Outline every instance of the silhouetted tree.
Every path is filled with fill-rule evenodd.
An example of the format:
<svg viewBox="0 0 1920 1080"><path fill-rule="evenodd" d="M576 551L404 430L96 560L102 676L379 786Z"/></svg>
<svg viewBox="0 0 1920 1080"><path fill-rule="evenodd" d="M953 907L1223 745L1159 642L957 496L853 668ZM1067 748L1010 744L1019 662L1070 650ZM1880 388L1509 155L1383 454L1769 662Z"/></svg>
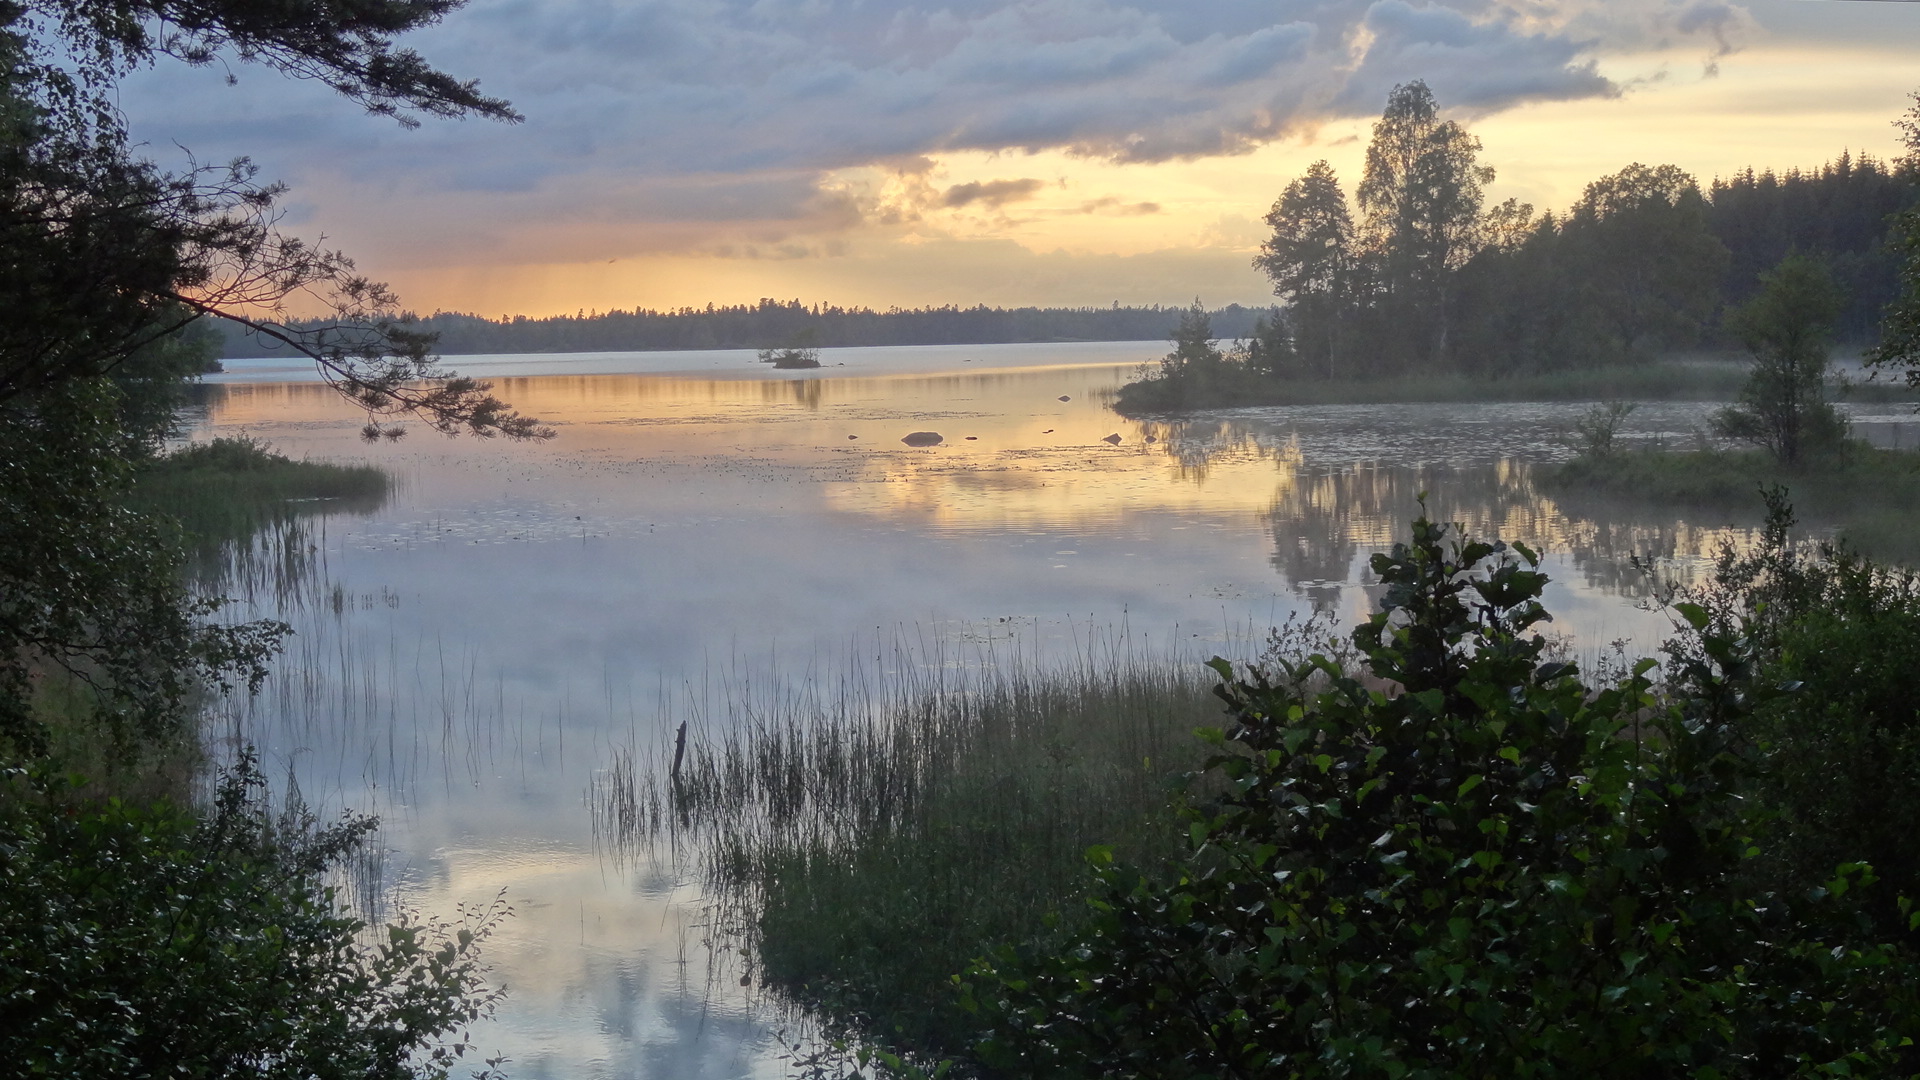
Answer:
<svg viewBox="0 0 1920 1080"><path fill-rule="evenodd" d="M1347 316L1353 261L1354 228L1345 195L1330 165L1324 160L1315 162L1304 177L1292 180L1264 218L1273 231L1253 263L1271 279L1275 294L1290 304L1295 347L1313 375L1330 377L1339 360L1341 323Z"/></svg>
<svg viewBox="0 0 1920 1080"><path fill-rule="evenodd" d="M1812 452L1839 444L1844 434L1844 422L1825 398L1831 328L1843 307L1843 299L1823 261L1798 253L1790 255L1763 278L1761 293L1729 316L1728 325L1753 356L1753 367L1738 404L1717 414L1714 425L1723 434L1766 447L1783 463L1793 465Z"/></svg>
<svg viewBox="0 0 1920 1080"><path fill-rule="evenodd" d="M0 305L9 315L0 335L0 403L71 380L104 375L144 346L206 315L238 320L313 358L323 374L374 419L411 412L441 429L527 436L541 432L473 381L452 378L432 363L431 340L387 316L397 305L384 287L357 274L350 259L278 232L275 201L283 189L260 181L247 161L167 175L130 147L115 100L119 79L163 53L200 65L228 55L326 83L372 112L417 125L414 113L518 119L506 104L430 67L414 52L394 47L395 35L438 21L458 0L361 0L345 5L137 0L113 5L37 1L0 7ZM270 320L294 293L328 302L337 318L299 330Z"/></svg>
<svg viewBox="0 0 1920 1080"><path fill-rule="evenodd" d="M1494 170L1476 163L1481 143L1456 122L1440 120L1433 94L1423 81L1396 86L1374 131L1357 197L1363 217L1363 239L1374 255L1387 304L1409 313L1417 333L1417 348L1427 359L1437 361L1447 353L1450 326L1449 289L1452 273L1467 262L1482 244L1484 187L1494 179Z"/></svg>
<svg viewBox="0 0 1920 1080"><path fill-rule="evenodd" d="M1650 345L1683 346L1693 342L1717 306L1720 280L1728 259L1726 248L1709 232L1705 203L1694 178L1673 164L1649 167L1636 162L1620 172L1590 183L1563 225L1564 241L1580 281L1579 300L1592 308L1596 324L1613 340L1619 360L1645 360Z"/></svg>
<svg viewBox="0 0 1920 1080"><path fill-rule="evenodd" d="M1791 169L1783 173L1747 169L1729 178L1715 180L1708 193L1709 228L1731 252L1722 288L1725 305L1741 305L1757 291L1760 275L1793 250L1825 257L1848 302L1835 327L1839 339L1864 343L1877 339L1882 314L1898 293L1901 259L1889 242L1892 218L1914 203L1916 190L1905 167L1890 166L1870 156L1842 153L1838 158L1812 170Z"/></svg>

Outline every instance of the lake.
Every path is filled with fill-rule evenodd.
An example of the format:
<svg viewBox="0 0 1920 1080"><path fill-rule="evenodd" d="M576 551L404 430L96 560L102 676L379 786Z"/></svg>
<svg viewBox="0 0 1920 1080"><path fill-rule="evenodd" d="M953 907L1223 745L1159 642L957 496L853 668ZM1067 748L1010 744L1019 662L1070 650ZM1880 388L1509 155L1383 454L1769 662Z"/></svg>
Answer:
<svg viewBox="0 0 1920 1080"><path fill-rule="evenodd" d="M293 783L314 806L379 813L386 857L364 889L434 914L504 894L516 911L487 956L512 995L478 1040L518 1077L703 1078L780 1076L787 1016L736 977L726 948L705 948L696 874L674 860L615 858L596 839L588 792L620 751L657 752L683 720L701 737L803 685L838 679L855 664L977 667L1014 654L1041 664L1070 661L1096 640L1191 660L1250 655L1269 625L1318 609L1349 623L1371 609L1366 556L1401 537L1423 491L1433 515L1545 550L1553 628L1575 657L1595 657L1621 641L1650 650L1669 630L1631 556L1652 556L1675 579L1695 579L1723 540L1742 538L1754 520L1687 519L1604 505L1563 505L1535 490L1532 471L1567 454L1556 439L1588 405L1436 404L1244 409L1181 423L1123 420L1106 407L1114 390L1166 347L1154 342L823 350L819 371L773 371L745 351L452 358L450 367L495 381L496 393L559 431L545 444L441 438L419 426L397 445L360 443L361 416L295 361L235 361L210 383L189 437L250 434L291 455L374 462L396 475L397 492L377 513L314 518L294 548L254 562L222 587L245 598L236 614L287 620L296 634L258 698L225 703L214 734L258 745L269 775ZM1691 441L1712 405L1650 402L1630 417L1628 440ZM1854 409L1862 428L1915 442L1901 406ZM936 446L905 445L912 432L938 432Z"/></svg>

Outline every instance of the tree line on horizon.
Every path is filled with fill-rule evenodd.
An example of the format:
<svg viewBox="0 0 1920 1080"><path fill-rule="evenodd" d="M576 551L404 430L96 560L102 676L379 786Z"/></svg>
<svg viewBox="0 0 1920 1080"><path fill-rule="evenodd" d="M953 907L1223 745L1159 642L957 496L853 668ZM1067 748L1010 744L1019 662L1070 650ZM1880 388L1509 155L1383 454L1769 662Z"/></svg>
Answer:
<svg viewBox="0 0 1920 1080"><path fill-rule="evenodd" d="M1849 344L1871 343L1883 308L1897 295L1900 257L1888 244L1888 218L1915 203L1912 166L1848 152L1814 169L1744 170L1704 186L1675 165L1634 165L1591 183L1570 210L1540 214L1513 199L1488 209L1483 192L1494 171L1478 164L1479 141L1455 122L1442 123L1424 83L1395 91L1353 206L1325 161L1290 183L1266 217L1274 231L1255 263L1273 280L1281 310L1232 304L1209 311L1213 335L1225 339L1266 338L1263 353L1276 372L1307 378L1337 370L1386 374L1435 364L1484 375L1642 360L1674 348L1729 346L1718 316L1752 298L1761 274L1795 251L1824 259L1845 299L1835 333ZM775 348L807 336L824 347L1164 339L1188 305L871 308L764 298L752 304L644 308L540 317L437 312L411 323L445 354ZM287 346L226 322L221 355L232 358L275 355Z"/></svg>
<svg viewBox="0 0 1920 1080"><path fill-rule="evenodd" d="M1636 363L1682 348L1727 345L1721 315L1752 298L1763 272L1795 253L1823 261L1845 296L1835 327L1843 340L1870 345L1883 310L1898 294L1901 259L1889 244L1889 219L1914 204L1914 165L1845 153L1815 170L1746 171L1702 185L1678 166L1633 164L1590 183L1570 209L1543 213L1512 199L1490 207L1484 191L1496 172L1478 161L1482 143L1456 121L1443 121L1429 87L1417 80L1394 89L1376 126L1352 200L1324 159L1289 183L1264 219L1273 230L1253 264L1270 278L1285 310L1265 323L1248 355L1267 374L1306 378L1442 370L1482 376Z"/></svg>
<svg viewBox="0 0 1920 1080"><path fill-rule="evenodd" d="M780 348L804 339L823 347L1095 341L1149 341L1163 338L1184 307L1155 305L1098 307L934 307L879 310L764 298L753 304L692 306L669 310L637 309L532 318L523 315L493 319L472 314L439 312L418 319L411 327L438 336L436 348L444 354L526 353ZM1220 332L1233 336L1249 336L1266 309L1232 304L1211 313ZM277 342L226 327L225 358L273 356L283 351Z"/></svg>

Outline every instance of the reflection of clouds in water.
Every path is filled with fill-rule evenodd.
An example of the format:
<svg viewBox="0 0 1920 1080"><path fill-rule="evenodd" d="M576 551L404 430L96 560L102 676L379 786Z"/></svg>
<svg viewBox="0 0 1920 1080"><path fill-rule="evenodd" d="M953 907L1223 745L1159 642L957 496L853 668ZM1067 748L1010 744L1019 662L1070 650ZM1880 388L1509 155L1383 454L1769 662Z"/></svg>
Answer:
<svg viewBox="0 0 1920 1080"><path fill-rule="evenodd" d="M1117 375L1105 367L783 382L603 376L521 380L504 389L517 405L569 425L556 442L534 446L415 438L370 450L357 443L358 416L323 388L280 384L229 386L207 404L202 435L247 429L291 453L375 460L399 473L399 492L376 513L314 525L313 590L255 589L256 615L285 614L298 630L261 698L235 706L228 728L253 740L317 802L380 809L405 895L429 911L486 898L504 884L520 913L499 939L500 977L515 988L500 1025L516 1076L733 1077L778 1067L761 1005L734 979L709 996L705 959L683 943L692 905L677 879L646 867L601 865L582 797L613 746L666 739L693 702L715 723L732 718L723 675L744 656L767 657L770 670L839 679L880 627L916 627L955 664L1013 652L1049 660L1077 655L1096 627L1128 627L1144 648L1251 656L1265 629L1311 602L1350 622L1371 606L1365 558L1401 537L1423 489L1435 516L1547 549L1557 624L1589 648L1626 635L1657 641L1666 624L1630 607L1645 587L1625 561L1634 552L1696 566L1724 534L1713 525L1543 497L1531 468L1562 453L1551 440L1585 405L1361 406L1244 410L1176 423L1119 421L1098 402ZM1712 405L1647 405L1632 417L1638 439L1680 438ZM902 434L939 429L947 446L905 449Z"/></svg>

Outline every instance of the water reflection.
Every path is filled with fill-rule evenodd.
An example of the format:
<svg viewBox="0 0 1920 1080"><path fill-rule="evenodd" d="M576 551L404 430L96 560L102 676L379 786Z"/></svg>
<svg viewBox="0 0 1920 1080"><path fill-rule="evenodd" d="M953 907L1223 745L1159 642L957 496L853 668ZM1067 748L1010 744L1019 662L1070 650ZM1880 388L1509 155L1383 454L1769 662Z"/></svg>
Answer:
<svg viewBox="0 0 1920 1080"><path fill-rule="evenodd" d="M561 438L534 446L414 436L392 447L359 444L360 417L323 386L262 380L209 387L196 437L249 433L292 455L375 461L400 479L387 504L288 533L287 561L262 560L229 581L248 601L236 616L286 618L296 634L259 699L229 702L221 733L257 743L320 806L353 806L385 816L390 876L406 901L436 911L504 889L520 914L498 941L498 975L514 990L494 1040L520 1075L628 1078L779 1076L778 1014L703 950L697 888L669 867L601 859L585 794L621 748L662 746L688 717L720 725L756 701L834 682L886 652L871 643L907 634L933 665L971 662L980 642L1038 664L1076 655L1094 626L1145 649L1231 654L1292 613L1315 606L1352 620L1369 608L1366 556L1399 538L1423 491L1432 514L1547 549L1555 625L1586 651L1623 637L1650 648L1668 625L1634 606L1646 589L1628 557L1653 554L1684 571L1752 522L1668 519L1631 508L1564 503L1539 492L1533 471L1560 455L1554 438L1585 406L1400 405L1247 410L1182 423L1122 421L1103 404L1135 367L1115 351L1018 347L861 358L796 379L753 370L749 354L723 376L526 373L566 366L551 358L491 361L503 398L560 426ZM1652 405L1634 414L1630 441L1687 438L1711 405ZM938 430L940 446L908 447L902 436Z"/></svg>

